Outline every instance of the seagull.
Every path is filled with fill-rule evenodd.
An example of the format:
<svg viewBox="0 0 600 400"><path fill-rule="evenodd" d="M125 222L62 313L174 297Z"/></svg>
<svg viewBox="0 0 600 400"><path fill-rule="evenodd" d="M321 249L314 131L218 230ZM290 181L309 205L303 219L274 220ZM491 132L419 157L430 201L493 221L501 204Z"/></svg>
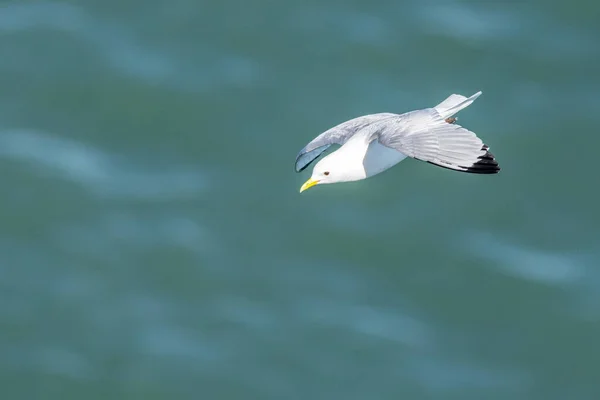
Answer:
<svg viewBox="0 0 600 400"><path fill-rule="evenodd" d="M295 171L300 173L333 144L342 146L315 164L311 177L299 188L302 192L316 185L355 181L366 179L385 171L408 157L423 161L445 168L461 172L483 174L496 174L501 170L494 156L489 151L489 147L474 133L457 124L454 115L474 102L483 93L480 91L468 98L458 94L451 95L435 107L412 111L402 114L380 113L361 116L344 122L324 132L311 141L298 153L295 163Z"/></svg>

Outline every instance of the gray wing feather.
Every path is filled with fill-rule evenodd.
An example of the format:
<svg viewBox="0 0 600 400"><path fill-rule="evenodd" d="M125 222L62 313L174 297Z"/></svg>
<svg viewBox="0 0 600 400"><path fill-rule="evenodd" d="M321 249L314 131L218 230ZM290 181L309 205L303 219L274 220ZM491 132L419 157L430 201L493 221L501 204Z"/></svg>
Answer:
<svg viewBox="0 0 600 400"><path fill-rule="evenodd" d="M322 133L306 145L297 155L295 163L295 168L296 172L301 172L333 144L342 145L357 132L375 122L383 120L387 118L397 116L397 114L389 113L379 113L359 117L346 121Z"/></svg>
<svg viewBox="0 0 600 400"><path fill-rule="evenodd" d="M382 145L392 148L410 157L443 167L459 171L484 174L497 173L500 169L493 155L489 153L488 148L476 134L457 124L451 124L446 122L435 109L425 109L407 113L393 118L378 122L374 128L373 140L377 139Z"/></svg>

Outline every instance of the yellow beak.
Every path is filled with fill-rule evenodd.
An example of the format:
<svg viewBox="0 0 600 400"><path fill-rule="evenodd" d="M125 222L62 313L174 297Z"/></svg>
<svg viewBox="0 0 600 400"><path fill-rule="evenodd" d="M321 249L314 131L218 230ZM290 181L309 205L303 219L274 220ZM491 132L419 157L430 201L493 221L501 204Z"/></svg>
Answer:
<svg viewBox="0 0 600 400"><path fill-rule="evenodd" d="M301 193L306 190L313 186L317 185L319 181L318 180L314 180L311 178L304 183L300 189L300 193Z"/></svg>

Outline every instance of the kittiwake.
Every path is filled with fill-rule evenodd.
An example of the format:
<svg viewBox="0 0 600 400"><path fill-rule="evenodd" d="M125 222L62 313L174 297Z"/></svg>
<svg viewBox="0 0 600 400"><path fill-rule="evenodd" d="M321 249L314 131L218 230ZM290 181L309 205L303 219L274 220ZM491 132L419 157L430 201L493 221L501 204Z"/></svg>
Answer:
<svg viewBox="0 0 600 400"><path fill-rule="evenodd" d="M333 144L342 146L320 160L313 168L312 176L300 187L300 192L316 185L362 180L385 171L408 157L460 172L484 174L494 174L500 172L500 167L488 148L476 134L455 123L454 115L474 102L483 93L480 91L468 98L458 94L453 94L435 107L412 111L403 114L381 113L362 116L344 122L322 133L306 145L297 155L295 165L296 172L301 172Z"/></svg>

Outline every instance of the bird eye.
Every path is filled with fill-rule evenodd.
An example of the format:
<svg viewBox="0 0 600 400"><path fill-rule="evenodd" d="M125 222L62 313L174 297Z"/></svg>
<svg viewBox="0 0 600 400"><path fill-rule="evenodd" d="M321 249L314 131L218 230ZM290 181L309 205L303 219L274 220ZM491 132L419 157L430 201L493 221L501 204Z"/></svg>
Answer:
<svg viewBox="0 0 600 400"><path fill-rule="evenodd" d="M326 170L324 173L325 176L328 176L329 174L328 170L327 172Z"/></svg>

